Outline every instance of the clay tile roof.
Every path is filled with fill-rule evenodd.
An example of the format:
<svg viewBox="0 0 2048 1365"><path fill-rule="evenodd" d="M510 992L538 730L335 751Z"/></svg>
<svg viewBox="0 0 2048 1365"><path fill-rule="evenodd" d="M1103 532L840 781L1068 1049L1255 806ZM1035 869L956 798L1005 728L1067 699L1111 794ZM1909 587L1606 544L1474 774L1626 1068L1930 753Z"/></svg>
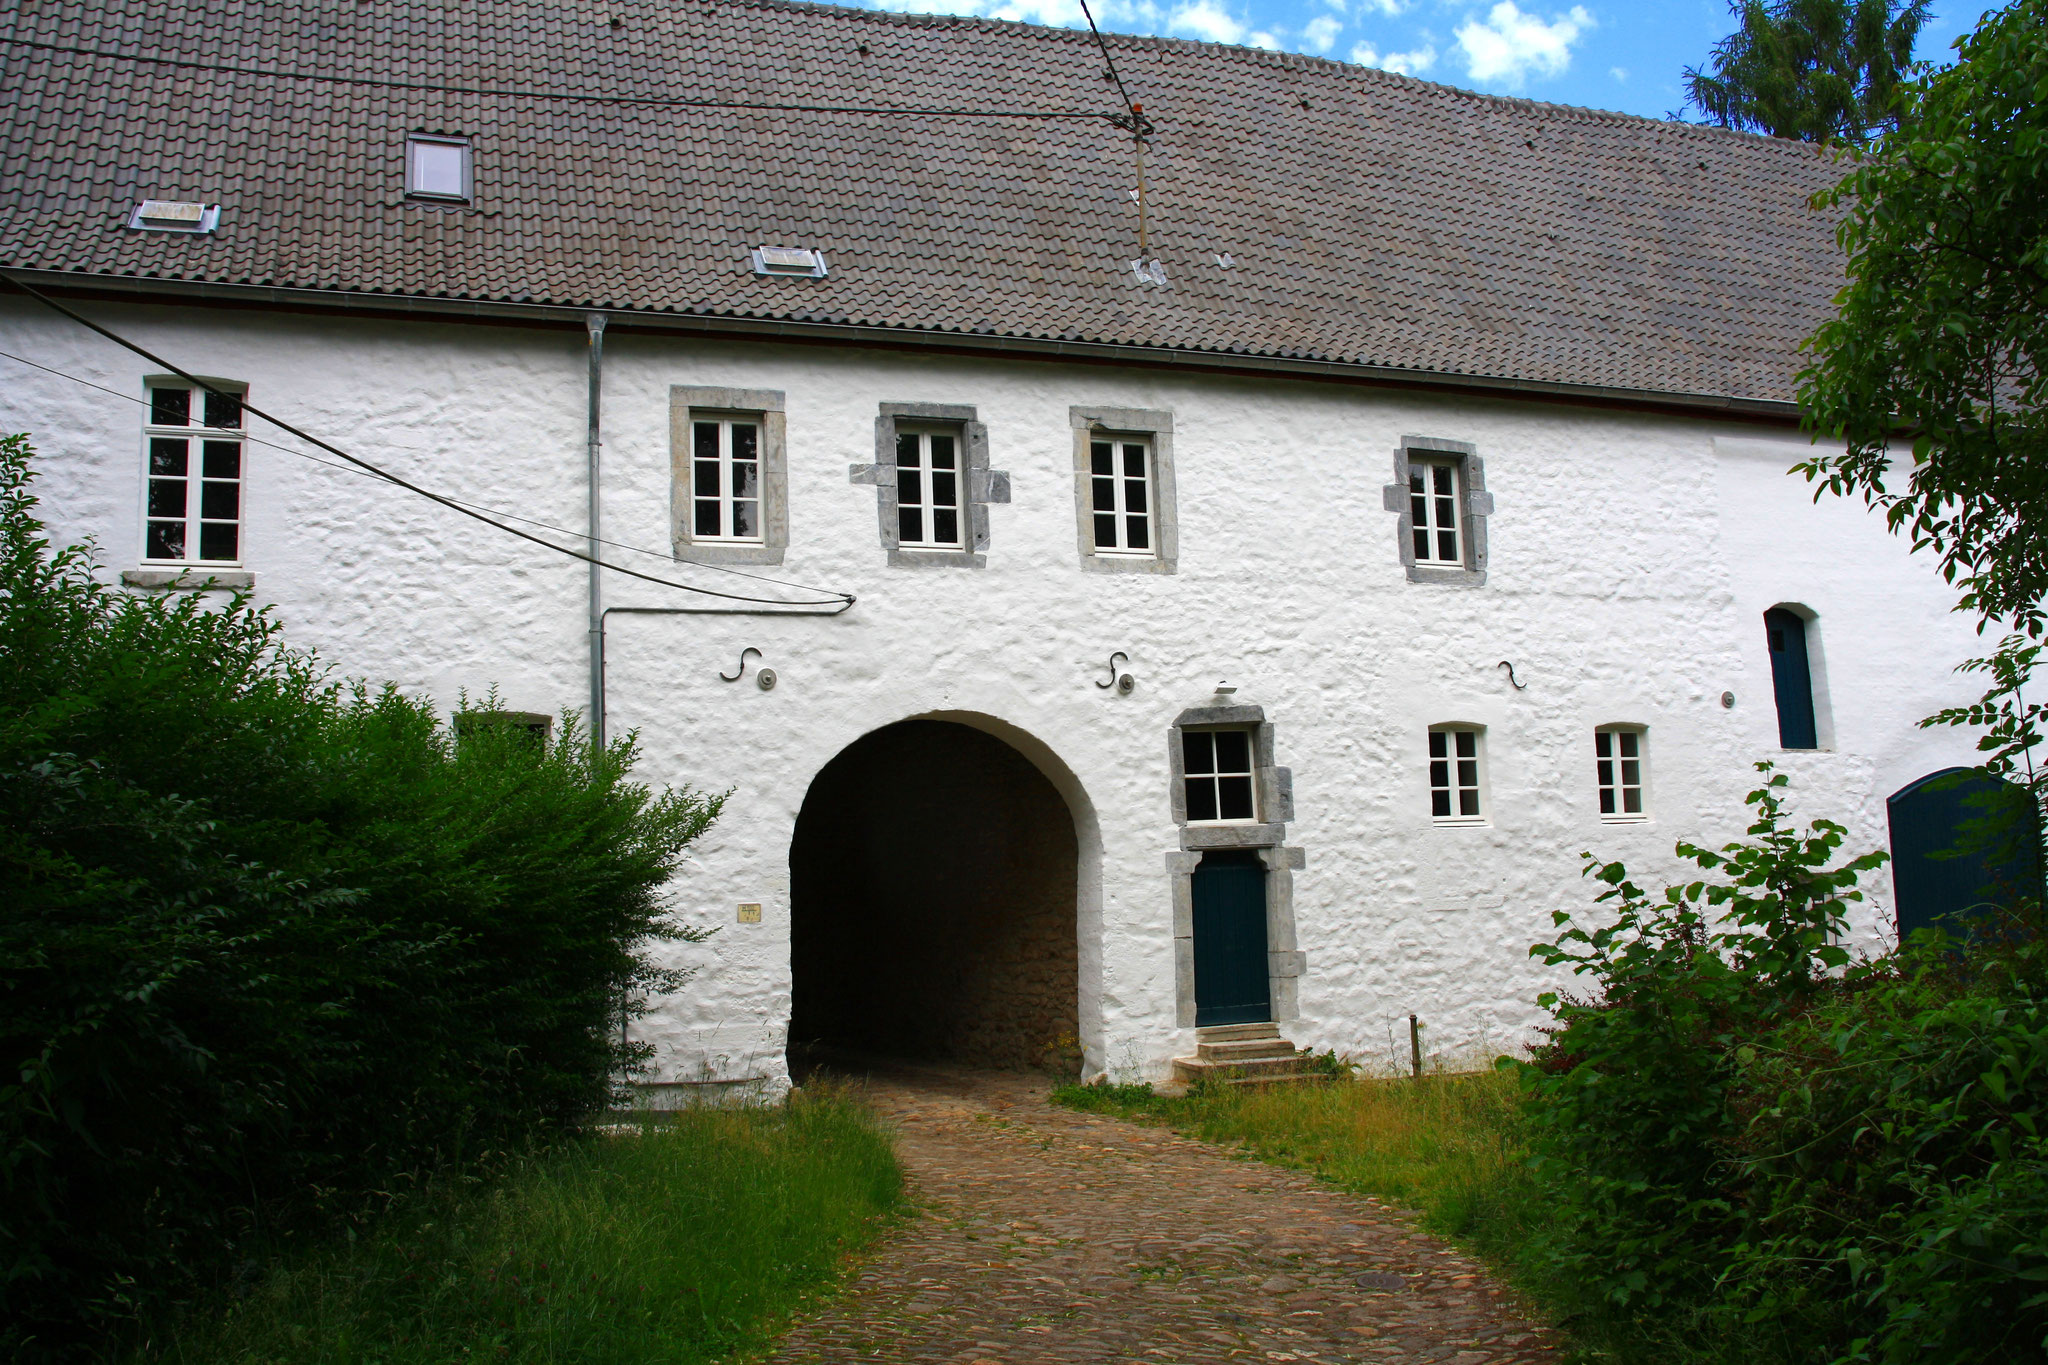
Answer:
<svg viewBox="0 0 2048 1365"><path fill-rule="evenodd" d="M0 45L0 264L86 274L847 325L1359 365L1534 383L1777 401L1792 399L1799 341L1821 320L1841 276L1831 221L1806 205L1839 171L1808 145L1472 93L1322 59L1165 39L1110 37L1122 73L1158 130L1146 160L1149 252L1165 266L1166 285L1139 282L1132 140L1103 120L947 118L640 107L362 87L151 66ZM763 0L567 3L563 0L83 0L14 9L8 37L226 64L522 90L1105 113L1120 108L1087 33L978 19L908 16ZM418 130L474 138L476 204L461 210L404 200L404 137ZM142 197L218 201L222 223L210 237L128 231L127 214ZM820 248L831 265L826 280L756 278L747 253L762 244Z"/></svg>

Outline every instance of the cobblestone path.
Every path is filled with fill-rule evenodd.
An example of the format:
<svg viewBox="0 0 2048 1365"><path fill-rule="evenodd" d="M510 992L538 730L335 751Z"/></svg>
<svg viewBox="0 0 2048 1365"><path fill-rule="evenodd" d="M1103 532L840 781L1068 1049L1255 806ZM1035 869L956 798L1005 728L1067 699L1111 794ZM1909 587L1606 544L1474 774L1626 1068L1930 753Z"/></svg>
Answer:
<svg viewBox="0 0 2048 1365"><path fill-rule="evenodd" d="M1011 1365L1015 1362L1118 1362L1352 1361L1516 1365L1558 1361L1551 1336L1518 1316L1475 1263L1414 1228L1408 1215L1291 1173L1156 1129L1053 1107L1043 1084L1021 1076L907 1067L873 1074L865 1083L874 1105L895 1127L919 1217L876 1251L841 1296L789 1330L771 1359L781 1363L884 1361L915 1365Z"/></svg>

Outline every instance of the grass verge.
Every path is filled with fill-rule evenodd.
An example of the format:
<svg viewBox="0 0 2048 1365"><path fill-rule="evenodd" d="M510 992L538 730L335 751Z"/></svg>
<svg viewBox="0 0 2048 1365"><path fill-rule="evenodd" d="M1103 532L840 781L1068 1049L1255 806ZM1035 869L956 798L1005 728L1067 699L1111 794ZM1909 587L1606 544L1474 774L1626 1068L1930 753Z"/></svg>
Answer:
<svg viewBox="0 0 2048 1365"><path fill-rule="evenodd" d="M132 1359L134 1365L438 1365L453 1361L500 1361L555 1365L690 1365L763 1345L803 1296L832 1282L848 1253L872 1238L900 1199L901 1175L888 1140L862 1109L841 1096L806 1097L778 1109L696 1111L622 1135L598 1137L514 1163L506 1177L479 1191L420 1199L366 1237L274 1272L247 1293L193 1314Z"/></svg>

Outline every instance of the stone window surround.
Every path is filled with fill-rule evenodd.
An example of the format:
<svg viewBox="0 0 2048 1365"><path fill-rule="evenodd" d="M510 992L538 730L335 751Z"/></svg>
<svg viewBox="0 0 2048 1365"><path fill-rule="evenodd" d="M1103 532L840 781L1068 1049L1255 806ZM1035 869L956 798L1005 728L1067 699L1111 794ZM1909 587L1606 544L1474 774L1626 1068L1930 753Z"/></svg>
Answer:
<svg viewBox="0 0 2048 1365"><path fill-rule="evenodd" d="M1305 971L1305 954L1297 948L1292 873L1305 867L1305 848L1285 846L1286 824L1294 819L1291 770L1274 764L1273 728L1258 705L1234 704L1189 708L1178 715L1169 729L1170 806L1179 831L1180 850L1164 855L1172 894L1177 1026L1195 1027L1192 876L1206 850L1239 849L1257 852L1266 869L1267 936L1272 1014L1275 1024L1299 1018L1298 981ZM1187 820L1181 733L1188 729L1243 728L1251 730L1257 822L1190 825Z"/></svg>
<svg viewBox="0 0 2048 1365"><path fill-rule="evenodd" d="M1092 572L1171 574L1177 573L1177 522L1173 451L1173 420L1171 411L1085 406L1071 406L1069 412L1074 434L1074 463L1078 545L1082 567ZM1097 555L1093 535L1090 443L1098 435L1127 435L1144 437L1152 444L1152 474L1154 553L1149 557L1131 554Z"/></svg>
<svg viewBox="0 0 2048 1365"><path fill-rule="evenodd" d="M703 386L675 385L670 388L672 549L678 561L727 565L782 565L788 544L788 495L785 395L782 391ZM692 453L691 414L697 412L754 413L761 418L761 441L763 542L757 545L695 540L691 530Z"/></svg>
<svg viewBox="0 0 2048 1365"><path fill-rule="evenodd" d="M1010 502L1011 492L1008 472L989 469L988 433L974 406L929 403L883 402L876 420L876 459L873 464L849 466L850 482L875 485L881 540L890 566L984 568L990 536L988 506ZM967 528L966 549L902 548L900 543L899 490L895 475L896 442L899 422L959 426L967 461L963 467L961 512Z"/></svg>
<svg viewBox="0 0 2048 1365"><path fill-rule="evenodd" d="M1383 487L1384 509L1398 515L1397 538L1399 556L1410 582L1476 587L1485 583L1488 562L1487 519L1494 510L1493 497L1485 490L1484 463L1474 444L1450 439L1409 434L1403 436L1394 456L1395 482ZM1465 523L1461 530L1465 564L1463 568L1416 563L1412 539L1413 525L1410 504L1411 453L1455 457L1458 467L1461 507Z"/></svg>

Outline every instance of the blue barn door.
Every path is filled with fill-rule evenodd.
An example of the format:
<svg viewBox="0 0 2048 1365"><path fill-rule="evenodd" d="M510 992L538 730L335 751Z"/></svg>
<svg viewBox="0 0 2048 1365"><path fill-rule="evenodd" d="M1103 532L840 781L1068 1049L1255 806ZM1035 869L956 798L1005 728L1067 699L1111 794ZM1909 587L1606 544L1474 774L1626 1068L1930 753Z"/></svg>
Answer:
<svg viewBox="0 0 2048 1365"><path fill-rule="evenodd" d="M1266 869L1256 853L1241 851L1213 851L1206 854L1192 875L1196 1024L1200 1027L1269 1021L1271 1014L1266 929Z"/></svg>
<svg viewBox="0 0 2048 1365"><path fill-rule="evenodd" d="M1805 621L1795 613L1779 607L1764 613L1779 725L1781 748L1811 750L1818 747Z"/></svg>
<svg viewBox="0 0 2048 1365"><path fill-rule="evenodd" d="M1887 802L1897 914L1902 942L1916 930L1940 922L1954 934L1968 933L1969 921L1997 900L2041 894L2038 823L2034 808L2024 789L1976 769L1950 768L1922 777L1891 796Z"/></svg>

